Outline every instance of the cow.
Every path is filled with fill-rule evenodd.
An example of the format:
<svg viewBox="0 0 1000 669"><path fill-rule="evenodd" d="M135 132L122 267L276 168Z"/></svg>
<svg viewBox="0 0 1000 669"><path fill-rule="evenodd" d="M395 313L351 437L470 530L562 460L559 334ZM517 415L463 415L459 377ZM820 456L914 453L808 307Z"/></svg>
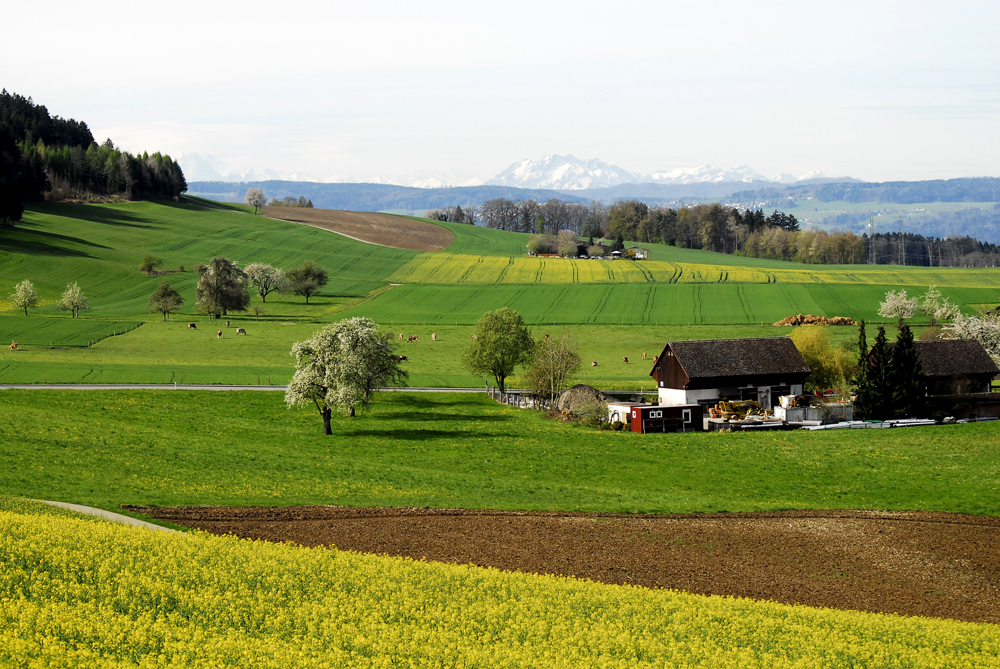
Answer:
<svg viewBox="0 0 1000 669"><path fill-rule="evenodd" d="M628 360L627 356L623 356L623 362L626 364L628 364Z"/></svg>
<svg viewBox="0 0 1000 669"><path fill-rule="evenodd" d="M407 342L414 342L414 341L418 342L419 340L418 336L416 335L411 335L407 337Z"/></svg>
<svg viewBox="0 0 1000 669"><path fill-rule="evenodd" d="M16 341L12 341L12 342L9 347L9 350L16 351L18 350L18 345Z"/></svg>
<svg viewBox="0 0 1000 669"><path fill-rule="evenodd" d="M407 361L408 359L406 355L399 355L398 358L399 361Z"/></svg>
<svg viewBox="0 0 1000 669"><path fill-rule="evenodd" d="M471 337L472 340L476 340L477 339L477 335L476 334L472 334Z"/></svg>
<svg viewBox="0 0 1000 669"><path fill-rule="evenodd" d="M229 328L230 326L230 321L227 320L225 323L225 327Z"/></svg>
<svg viewBox="0 0 1000 669"><path fill-rule="evenodd" d="M648 353L644 352L642 354L642 359L645 360L647 359L647 354Z"/></svg>
<svg viewBox="0 0 1000 669"><path fill-rule="evenodd" d="M591 364L592 367L596 367L598 366L598 362L597 361L593 361Z"/></svg>
<svg viewBox="0 0 1000 669"><path fill-rule="evenodd" d="M237 327L236 333L237 335L241 334L245 335L247 334L244 328L242 327Z"/></svg>
<svg viewBox="0 0 1000 669"><path fill-rule="evenodd" d="M197 327L196 323L191 322L193 323L188 323L188 329L197 329Z"/></svg>
<svg viewBox="0 0 1000 669"><path fill-rule="evenodd" d="M436 341L437 339L437 334L433 332L431 336L433 341Z"/></svg>
<svg viewBox="0 0 1000 669"><path fill-rule="evenodd" d="M399 339L402 340L404 339L404 336L401 332L399 335Z"/></svg>
<svg viewBox="0 0 1000 669"><path fill-rule="evenodd" d="M217 332L217 338L221 339L223 335L222 331L221 330Z"/></svg>

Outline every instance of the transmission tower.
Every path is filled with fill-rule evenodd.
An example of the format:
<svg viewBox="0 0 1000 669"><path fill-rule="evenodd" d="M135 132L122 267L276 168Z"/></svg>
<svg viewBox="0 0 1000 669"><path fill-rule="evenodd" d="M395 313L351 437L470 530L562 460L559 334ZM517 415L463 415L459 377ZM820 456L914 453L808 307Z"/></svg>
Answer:
<svg viewBox="0 0 1000 669"><path fill-rule="evenodd" d="M867 226L868 234L868 253L867 264L872 265L876 265L875 248L875 240L874 236L876 227L873 218L871 218Z"/></svg>
<svg viewBox="0 0 1000 669"><path fill-rule="evenodd" d="M898 225L898 263L901 267L906 265L905 243L904 227L903 220L899 218Z"/></svg>

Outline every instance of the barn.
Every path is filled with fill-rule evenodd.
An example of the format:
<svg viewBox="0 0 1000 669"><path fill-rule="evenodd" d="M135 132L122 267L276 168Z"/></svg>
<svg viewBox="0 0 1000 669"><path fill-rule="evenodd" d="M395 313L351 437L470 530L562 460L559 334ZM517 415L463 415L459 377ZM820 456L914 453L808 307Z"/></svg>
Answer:
<svg viewBox="0 0 1000 669"><path fill-rule="evenodd" d="M802 394L804 383L811 370L791 340L786 337L758 338L672 341L667 343L655 360L650 374L657 384L659 405L714 405L719 399L756 400L763 408L771 409L781 395Z"/></svg>
<svg viewBox="0 0 1000 669"><path fill-rule="evenodd" d="M990 392L991 381L1000 371L987 352L979 342L972 340L940 340L936 341L918 341L914 342L926 382L928 395L952 395Z"/></svg>

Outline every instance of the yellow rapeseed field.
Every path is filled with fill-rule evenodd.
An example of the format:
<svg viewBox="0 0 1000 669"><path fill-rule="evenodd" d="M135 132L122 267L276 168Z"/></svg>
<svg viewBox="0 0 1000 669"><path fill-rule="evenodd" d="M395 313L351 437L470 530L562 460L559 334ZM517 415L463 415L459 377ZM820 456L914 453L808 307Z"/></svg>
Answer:
<svg viewBox="0 0 1000 669"><path fill-rule="evenodd" d="M397 271L390 280L397 283L463 284L491 285L497 284L636 283L768 283L898 285L937 285L943 287L975 287L1000 286L1000 271L947 268L917 268L850 266L827 267L804 265L799 268L766 269L749 267L647 260L643 261L574 259L524 256L512 257L441 253L424 253L411 260Z"/></svg>
<svg viewBox="0 0 1000 669"><path fill-rule="evenodd" d="M707 597L492 570L191 534L168 534L40 510L35 505L8 502L0 514L0 667L676 667L915 667L930 668L1000 667L1000 629L996 626L817 609L718 597Z"/></svg>

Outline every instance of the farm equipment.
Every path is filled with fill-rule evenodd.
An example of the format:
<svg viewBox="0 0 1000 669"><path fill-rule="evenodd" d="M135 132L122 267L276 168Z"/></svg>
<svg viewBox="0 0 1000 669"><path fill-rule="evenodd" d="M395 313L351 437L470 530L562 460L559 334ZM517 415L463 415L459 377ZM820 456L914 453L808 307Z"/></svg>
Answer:
<svg viewBox="0 0 1000 669"><path fill-rule="evenodd" d="M766 417L770 412L764 410L756 400L732 400L734 401L721 400L711 411L712 415L728 421L741 421L753 416Z"/></svg>

